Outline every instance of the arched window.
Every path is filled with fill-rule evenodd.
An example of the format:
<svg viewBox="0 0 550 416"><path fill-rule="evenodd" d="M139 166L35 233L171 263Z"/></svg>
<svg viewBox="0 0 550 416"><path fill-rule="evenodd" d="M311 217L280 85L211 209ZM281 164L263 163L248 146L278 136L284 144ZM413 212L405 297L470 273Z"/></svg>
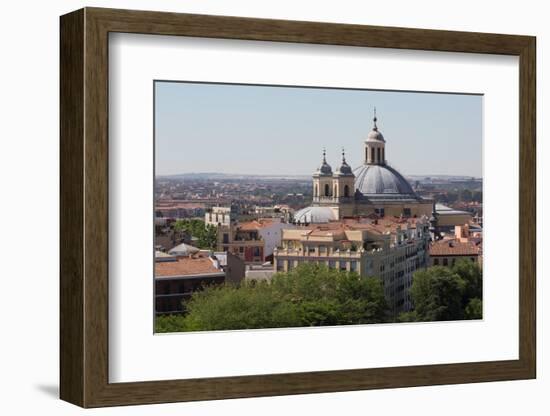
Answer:
<svg viewBox="0 0 550 416"><path fill-rule="evenodd" d="M329 196L330 194L330 189L328 184L325 184L325 196Z"/></svg>
<svg viewBox="0 0 550 416"><path fill-rule="evenodd" d="M344 197L349 197L349 187L350 186L346 185L344 187Z"/></svg>
<svg viewBox="0 0 550 416"><path fill-rule="evenodd" d="M381 159L381 149L379 148L377 148L377 162L380 163Z"/></svg>
<svg viewBox="0 0 550 416"><path fill-rule="evenodd" d="M381 162L385 163L385 150L383 147L382 152L382 157Z"/></svg>
<svg viewBox="0 0 550 416"><path fill-rule="evenodd" d="M374 148L371 148L371 163L374 163L375 153L373 152L375 152Z"/></svg>

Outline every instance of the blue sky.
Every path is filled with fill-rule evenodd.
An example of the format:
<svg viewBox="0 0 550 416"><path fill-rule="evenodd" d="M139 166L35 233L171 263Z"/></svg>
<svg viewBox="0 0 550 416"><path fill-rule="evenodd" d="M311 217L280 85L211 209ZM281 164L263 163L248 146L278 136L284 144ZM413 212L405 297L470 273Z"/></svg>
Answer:
<svg viewBox="0 0 550 416"><path fill-rule="evenodd" d="M341 159L341 148L345 147L347 160L354 168L362 163L363 142L372 127L373 107L377 108L378 126L386 140L386 158L391 165L406 175L423 174L438 174L482 176L482 96L449 94L291 87L187 83L177 82L155 82L155 129L156 175L198 172L280 175L311 175L320 163L323 146L327 152L327 160L335 169Z"/></svg>

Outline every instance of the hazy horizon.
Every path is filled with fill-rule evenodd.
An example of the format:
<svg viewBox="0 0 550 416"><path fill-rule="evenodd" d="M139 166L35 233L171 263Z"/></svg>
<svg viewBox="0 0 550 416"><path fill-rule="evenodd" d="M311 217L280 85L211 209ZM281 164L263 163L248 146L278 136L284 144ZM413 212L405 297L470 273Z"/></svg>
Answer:
<svg viewBox="0 0 550 416"><path fill-rule="evenodd" d="M386 139L386 156L389 164L406 176L462 176L478 178L482 176L482 96L478 95L335 89L323 88L290 87L156 81L155 89L155 176L167 176L191 174L224 174L250 176L311 176L321 162L323 147L327 152L327 160L334 170L340 165L342 147L346 148L346 160L354 168L363 163L363 142L372 128L373 107L377 107L378 127Z"/></svg>

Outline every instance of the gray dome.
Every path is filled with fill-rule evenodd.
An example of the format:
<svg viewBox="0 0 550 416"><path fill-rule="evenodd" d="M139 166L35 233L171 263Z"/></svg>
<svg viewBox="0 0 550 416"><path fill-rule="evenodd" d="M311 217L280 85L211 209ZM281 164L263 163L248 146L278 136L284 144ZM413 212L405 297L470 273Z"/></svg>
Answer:
<svg viewBox="0 0 550 416"><path fill-rule="evenodd" d="M366 141L370 141L383 142L385 143L385 140L381 132L379 131L378 131L377 127L374 127L368 135Z"/></svg>
<svg viewBox="0 0 550 416"><path fill-rule="evenodd" d="M171 255L178 256L187 256L195 254L199 252L200 250L196 247L183 243L181 243L173 248L167 252Z"/></svg>
<svg viewBox="0 0 550 416"><path fill-rule="evenodd" d="M326 158L326 152L327 151L323 150L323 158L322 163L314 174L313 176L332 176L333 172L331 166L327 163Z"/></svg>
<svg viewBox="0 0 550 416"><path fill-rule="evenodd" d="M319 167L315 173L317 175L325 176L329 176L333 174L331 166L325 161L319 166Z"/></svg>
<svg viewBox="0 0 550 416"><path fill-rule="evenodd" d="M338 219L335 214L334 210L329 207L317 207L311 206L302 209L297 212L294 216L294 220L298 223L302 224L309 223L326 223Z"/></svg>
<svg viewBox="0 0 550 416"><path fill-rule="evenodd" d="M336 173L336 175L341 176L353 176L353 172L351 167L344 161L340 167L338 169Z"/></svg>
<svg viewBox="0 0 550 416"><path fill-rule="evenodd" d="M377 195L396 196L417 197L407 180L398 172L394 169L386 165L365 165L355 168L354 173L356 177L355 182L355 188L364 195L368 196Z"/></svg>
<svg viewBox="0 0 550 416"><path fill-rule="evenodd" d="M342 162L335 174L337 176L353 176L353 172L352 169L347 163L345 156L344 150L342 148Z"/></svg>

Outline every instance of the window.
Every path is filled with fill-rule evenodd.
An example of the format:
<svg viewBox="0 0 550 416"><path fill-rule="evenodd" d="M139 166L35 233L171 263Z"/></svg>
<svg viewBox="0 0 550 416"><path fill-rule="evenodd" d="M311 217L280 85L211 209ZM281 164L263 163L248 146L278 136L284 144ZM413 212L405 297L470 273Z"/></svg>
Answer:
<svg viewBox="0 0 550 416"><path fill-rule="evenodd" d="M354 272L358 271L357 270L357 261L351 261L350 264L350 270Z"/></svg>
<svg viewBox="0 0 550 416"><path fill-rule="evenodd" d="M347 263L343 261L340 261L339 263L339 267L341 271L346 271L347 269Z"/></svg>
<svg viewBox="0 0 550 416"><path fill-rule="evenodd" d="M377 150L377 161L380 162L381 158L381 150L379 147Z"/></svg>
<svg viewBox="0 0 550 416"><path fill-rule="evenodd" d="M224 233L223 236L223 242L224 244L228 244L229 242L229 235L228 233Z"/></svg>
<svg viewBox="0 0 550 416"><path fill-rule="evenodd" d="M331 269L334 269L335 267L335 261L331 260L330 259L328 267Z"/></svg>
<svg viewBox="0 0 550 416"><path fill-rule="evenodd" d="M371 148L371 163L374 162L374 148Z"/></svg>
<svg viewBox="0 0 550 416"><path fill-rule="evenodd" d="M436 260L435 258L433 264L436 266L440 265L439 264L439 259L436 258Z"/></svg>
<svg viewBox="0 0 550 416"><path fill-rule="evenodd" d="M410 217L411 215L411 209L409 208L404 208L403 213L404 216L406 217Z"/></svg>
<svg viewBox="0 0 550 416"><path fill-rule="evenodd" d="M448 260L449 259L445 258L443 260L443 266L448 266Z"/></svg>
<svg viewBox="0 0 550 416"><path fill-rule="evenodd" d="M349 187L350 186L346 185L344 187L344 197L349 197Z"/></svg>
<svg viewBox="0 0 550 416"><path fill-rule="evenodd" d="M330 193L330 189L328 184L325 184L325 196L329 196Z"/></svg>

